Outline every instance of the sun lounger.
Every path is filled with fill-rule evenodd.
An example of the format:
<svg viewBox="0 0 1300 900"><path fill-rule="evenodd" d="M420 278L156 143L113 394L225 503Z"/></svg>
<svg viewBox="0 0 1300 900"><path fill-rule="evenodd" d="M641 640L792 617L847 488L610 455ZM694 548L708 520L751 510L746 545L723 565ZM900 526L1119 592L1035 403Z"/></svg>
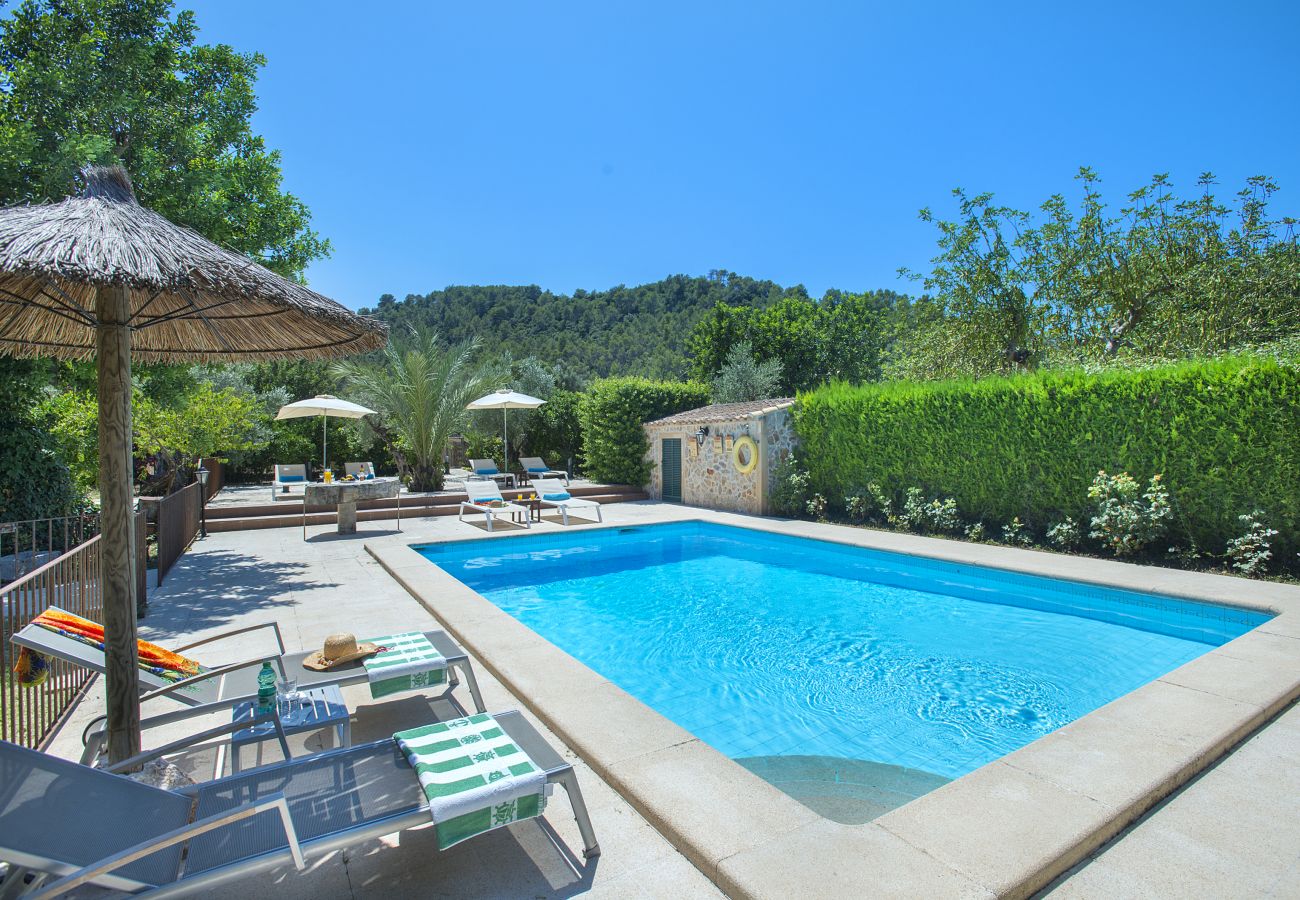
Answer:
<svg viewBox="0 0 1300 900"><path fill-rule="evenodd" d="M499 488L494 482L485 479L466 481L466 489L468 498L460 504L458 520L463 522L466 511L484 515L487 531L492 531L495 518L499 516L516 517L521 518L525 528L530 528L529 516L530 512L529 508L504 501ZM495 501L505 504L500 506L488 506L484 504Z"/></svg>
<svg viewBox="0 0 1300 900"><path fill-rule="evenodd" d="M345 462L344 467L345 471L345 475L351 476L359 480L370 479L375 477L374 466L372 462Z"/></svg>
<svg viewBox="0 0 1300 900"><path fill-rule="evenodd" d="M514 476L507 472L502 472L493 459L469 459L471 473L470 480L483 479L490 479L499 486L513 487L515 483Z"/></svg>
<svg viewBox="0 0 1300 900"><path fill-rule="evenodd" d="M538 457L520 457L519 462L523 467L529 482L533 482L540 478L549 478L553 476L561 478L566 487L569 483L569 477L567 472L550 468L545 463L543 459Z"/></svg>
<svg viewBox="0 0 1300 900"><path fill-rule="evenodd" d="M566 486L555 480L541 478L533 480L532 487L537 493L542 506L557 509L561 512L563 525L569 525L569 512L589 511L594 510L597 522L604 522L600 504L594 501L569 496Z"/></svg>
<svg viewBox="0 0 1300 900"><path fill-rule="evenodd" d="M278 650L207 670L196 676L173 682L146 670L139 671L141 701L161 696L204 710L227 708L246 700L255 699L257 694L257 676L263 661L271 661L281 674L287 673L297 680L298 688L304 690L329 684L344 686L369 681L362 660L356 660L321 672L301 665L311 652L286 654L277 623L271 622L232 630L170 650L192 657L192 649L264 629L272 630ZM98 648L40 626L29 624L11 637L12 643L102 674L107 670L104 652ZM469 656L443 630L424 633L435 648L448 661L448 690L458 685L457 671L465 679L478 712L485 710Z"/></svg>
<svg viewBox="0 0 1300 900"><path fill-rule="evenodd" d="M291 862L299 871L328 853L381 836L431 824L429 807L416 775L392 738L293 759L178 790L165 790L0 741L0 857L16 867L5 879L34 877L37 898L53 897L87 883L127 892L149 892L150 897L207 895L219 884ZM495 714L498 724L545 774L547 783L564 785L584 844L584 856L590 860L600 852L572 765L564 760L517 711ZM211 736L213 730L122 762L112 769L123 771ZM433 828L402 839L433 841ZM9 884L2 884L0 892L8 896Z"/></svg>
<svg viewBox="0 0 1300 900"><path fill-rule="evenodd" d="M274 476L272 486L272 500L288 497L291 487L304 487L307 480L307 470L305 464L293 464L287 465L275 464L274 469Z"/></svg>

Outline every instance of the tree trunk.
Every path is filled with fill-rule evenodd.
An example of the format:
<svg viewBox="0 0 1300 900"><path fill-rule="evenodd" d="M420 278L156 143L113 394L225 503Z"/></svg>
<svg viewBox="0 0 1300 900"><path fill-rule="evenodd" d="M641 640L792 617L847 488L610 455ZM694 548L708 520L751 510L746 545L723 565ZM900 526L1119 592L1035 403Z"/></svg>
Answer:
<svg viewBox="0 0 1300 900"><path fill-rule="evenodd" d="M438 491L442 489L444 484L442 467L440 462L421 461L411 465L411 479L409 490L414 493L419 492Z"/></svg>
<svg viewBox="0 0 1300 900"><path fill-rule="evenodd" d="M98 446L100 458L102 594L105 636L108 751L110 762L118 762L140 752L140 729L137 655L134 502L132 492L132 456L130 328L130 295L127 287L100 287L96 294L99 425Z"/></svg>

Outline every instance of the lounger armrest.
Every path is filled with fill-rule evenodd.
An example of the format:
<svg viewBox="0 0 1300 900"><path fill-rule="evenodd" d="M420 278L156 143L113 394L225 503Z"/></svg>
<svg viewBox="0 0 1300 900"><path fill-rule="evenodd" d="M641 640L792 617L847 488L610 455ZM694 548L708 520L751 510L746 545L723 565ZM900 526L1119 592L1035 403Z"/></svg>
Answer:
<svg viewBox="0 0 1300 900"><path fill-rule="evenodd" d="M134 770L149 761L212 739L266 722L273 723L277 734L277 740L287 760L292 757L277 709L262 713L257 713L250 719L243 719L205 730L140 753L105 768L105 770L117 774ZM182 718L184 714L194 715L195 708L201 712L214 712L219 704L209 704L205 706L177 711L141 721L141 728L157 726ZM90 749L98 744L102 746L105 731L102 727L86 735L86 748L81 761L87 765L94 754ZM101 722L107 717L102 717L95 722Z"/></svg>
<svg viewBox="0 0 1300 900"><path fill-rule="evenodd" d="M225 675L252 666L260 666L265 662L270 662L276 665L283 675L283 665L280 657L272 656L260 656L208 670L199 674L141 694L140 702L169 694L198 682Z"/></svg>
<svg viewBox="0 0 1300 900"><path fill-rule="evenodd" d="M305 861L284 793L275 793L260 800L186 825L133 846L89 865L46 886L30 896L35 900L56 897L128 864L179 843L270 810L278 811L295 867L300 871L305 868Z"/></svg>
<svg viewBox="0 0 1300 900"><path fill-rule="evenodd" d="M279 655L283 656L286 651L277 621L271 621L255 625L239 628L193 642L189 644L175 648L175 652L181 652L238 635L270 627L274 632L277 643Z"/></svg>

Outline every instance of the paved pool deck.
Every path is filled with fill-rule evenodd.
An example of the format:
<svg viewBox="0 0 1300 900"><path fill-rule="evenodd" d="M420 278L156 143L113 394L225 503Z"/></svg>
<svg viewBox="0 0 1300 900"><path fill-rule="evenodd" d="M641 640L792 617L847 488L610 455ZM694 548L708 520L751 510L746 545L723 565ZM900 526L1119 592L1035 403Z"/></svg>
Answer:
<svg viewBox="0 0 1300 900"><path fill-rule="evenodd" d="M812 523L780 523L653 503L607 505L606 527L702 518L1091 581L1100 576L1174 594L1233 598L1248 593L1289 612L1272 628L1198 666L1199 660L1127 697L1127 708L1105 708L868 826L840 826L822 819L652 712L466 589L440 580L441 572L408 550L411 543L483 537L481 528L445 517L404 522L400 535L373 522L349 539L317 527L306 544L294 528L213 535L185 555L153 598L144 636L171 643L274 618L292 649L314 647L331 630L376 631L445 626L472 652L489 709L518 708L575 761L603 852L596 864L581 865L572 853L582 845L560 792L541 823L523 822L437 855L419 830L335 853L302 875L286 870L236 883L231 890L284 897L503 896L709 897L724 889L736 896L1028 896L1071 867L1050 889L1065 896L1240 896L1244 884L1294 897L1300 817L1275 812L1299 807L1300 712L1278 716L1300 687L1300 591L1291 587ZM376 738L425 719L458 714L453 705L414 698L375 703L362 687L347 693L355 712L354 741ZM56 740L53 750L75 759L82 725L103 706L98 683ZM1245 743L1151 811L1146 810L1245 738ZM184 762L208 777L212 750ZM719 799L740 803L735 816L718 816ZM549 519L532 533L563 530ZM1055 857L1057 869L1041 866L1043 854ZM498 527L502 540L523 530Z"/></svg>

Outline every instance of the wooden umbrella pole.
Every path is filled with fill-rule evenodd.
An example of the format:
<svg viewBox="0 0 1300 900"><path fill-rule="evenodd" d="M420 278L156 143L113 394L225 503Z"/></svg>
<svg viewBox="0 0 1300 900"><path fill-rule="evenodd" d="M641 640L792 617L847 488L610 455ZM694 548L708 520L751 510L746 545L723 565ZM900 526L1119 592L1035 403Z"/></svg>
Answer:
<svg viewBox="0 0 1300 900"><path fill-rule="evenodd" d="M131 378L130 291L127 287L105 286L96 291L99 423L98 443L100 464L102 584L105 638L108 750L110 762L118 762L140 752L140 716L138 694L134 513L132 466Z"/></svg>

